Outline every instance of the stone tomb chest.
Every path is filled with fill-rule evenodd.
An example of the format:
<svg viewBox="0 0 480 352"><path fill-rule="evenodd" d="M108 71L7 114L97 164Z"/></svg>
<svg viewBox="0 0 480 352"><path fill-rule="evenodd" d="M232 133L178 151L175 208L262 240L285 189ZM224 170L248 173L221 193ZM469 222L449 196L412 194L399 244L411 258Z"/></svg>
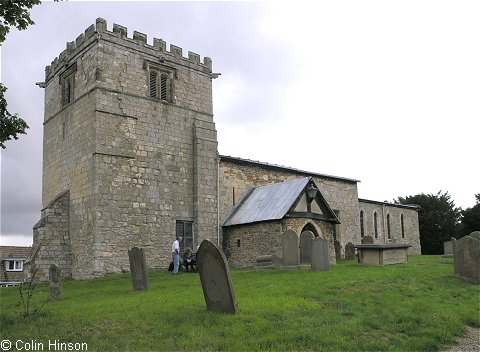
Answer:
<svg viewBox="0 0 480 352"><path fill-rule="evenodd" d="M408 263L408 248L412 246L408 244L366 244L354 245L358 252L358 260L360 264L367 265L383 265L404 263Z"/></svg>

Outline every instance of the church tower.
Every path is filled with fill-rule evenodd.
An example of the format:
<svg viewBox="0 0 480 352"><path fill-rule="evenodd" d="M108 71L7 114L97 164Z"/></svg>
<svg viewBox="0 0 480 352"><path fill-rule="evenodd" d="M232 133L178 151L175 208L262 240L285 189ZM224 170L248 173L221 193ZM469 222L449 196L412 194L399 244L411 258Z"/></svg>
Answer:
<svg viewBox="0 0 480 352"><path fill-rule="evenodd" d="M49 265L56 263L65 277L86 278L128 270L128 249L136 246L144 248L149 268L166 267L171 260L171 244L177 235L184 235L185 246L196 247L203 239L218 240L218 163L217 140L212 107L212 61L206 57L201 62L199 54L188 52L188 57L183 57L181 48L171 45L167 51L165 41L153 37L153 45L147 44L147 35L134 31L132 38L128 37L127 28L115 24L110 32L104 19L97 19L96 24L91 26L66 48L46 69L45 82L41 84L45 91L42 210L41 220L34 227L34 263L40 277L47 278Z"/></svg>

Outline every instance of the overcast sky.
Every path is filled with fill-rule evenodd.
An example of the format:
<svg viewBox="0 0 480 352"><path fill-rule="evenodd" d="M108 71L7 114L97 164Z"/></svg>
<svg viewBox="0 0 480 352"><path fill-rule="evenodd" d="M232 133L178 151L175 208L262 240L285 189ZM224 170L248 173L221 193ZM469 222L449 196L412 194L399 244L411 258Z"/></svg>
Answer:
<svg viewBox="0 0 480 352"><path fill-rule="evenodd" d="M31 245L32 227L40 219L42 166L43 90L34 84L44 80L44 68L72 41L99 17L106 19L108 31L116 23L127 27L130 38L135 30L146 34L150 45L155 37L183 48L184 55L191 51L213 59L213 71L222 75L213 82L213 103L220 154L279 164L304 170L361 180L358 186L360 197L382 201L422 193L448 192L458 207L466 208L475 205L474 193L480 193L479 161L480 73L480 1L356 1L227 2L46 2L32 9L31 14L35 24L24 31L11 30L1 50L1 80L7 87L8 111L17 113L29 123L28 135L7 143L7 149L1 152L1 245Z"/></svg>

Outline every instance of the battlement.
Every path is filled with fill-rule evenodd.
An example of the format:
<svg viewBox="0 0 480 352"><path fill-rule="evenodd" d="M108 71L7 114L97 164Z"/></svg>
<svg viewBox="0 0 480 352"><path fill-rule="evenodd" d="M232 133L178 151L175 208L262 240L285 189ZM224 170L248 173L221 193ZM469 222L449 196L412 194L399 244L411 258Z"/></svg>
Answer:
<svg viewBox="0 0 480 352"><path fill-rule="evenodd" d="M132 38L128 38L128 28L117 24L113 24L112 31L107 30L107 21L102 18L97 18L96 23L90 26L81 34L74 41L66 43L66 49L45 68L45 82L52 78L58 71L65 67L75 55L93 42L102 39L109 41L120 40L124 42L123 44L139 50L143 51L147 54L157 56L160 61L173 61L201 71L208 74L212 74L212 61L209 57L205 57L202 63L200 59L200 55L193 52L188 51L188 57L183 57L182 48L181 48L170 43L169 51L166 50L166 42L161 39L153 38L153 45L147 44L147 35L134 30Z"/></svg>

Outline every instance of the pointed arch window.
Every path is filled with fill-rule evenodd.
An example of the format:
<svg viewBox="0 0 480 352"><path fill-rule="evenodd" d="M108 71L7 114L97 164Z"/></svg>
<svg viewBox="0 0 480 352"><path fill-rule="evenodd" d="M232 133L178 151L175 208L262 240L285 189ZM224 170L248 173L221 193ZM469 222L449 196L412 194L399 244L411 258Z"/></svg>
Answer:
<svg viewBox="0 0 480 352"><path fill-rule="evenodd" d="M360 212L360 223L361 237L362 239L365 235L364 222L364 213L362 209Z"/></svg>
<svg viewBox="0 0 480 352"><path fill-rule="evenodd" d="M387 235L388 239L391 239L391 228L390 219L390 215L388 212L387 216L386 221L387 219Z"/></svg>

